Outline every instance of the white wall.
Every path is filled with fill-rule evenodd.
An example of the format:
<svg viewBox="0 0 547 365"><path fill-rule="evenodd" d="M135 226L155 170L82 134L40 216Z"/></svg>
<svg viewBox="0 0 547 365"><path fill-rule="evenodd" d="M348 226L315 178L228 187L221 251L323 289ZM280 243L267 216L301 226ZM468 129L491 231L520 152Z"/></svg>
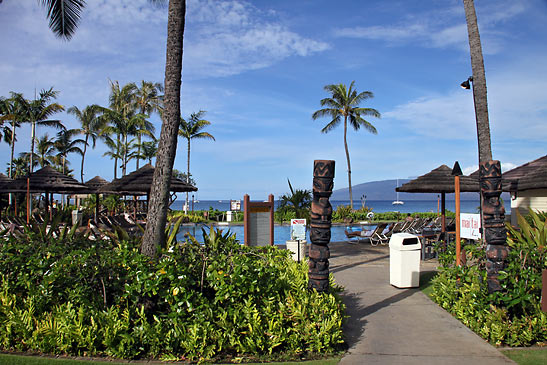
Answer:
<svg viewBox="0 0 547 365"><path fill-rule="evenodd" d="M547 211L547 189L535 189L531 190L522 191L518 192L516 199L511 199L511 225L517 225L517 219L516 214L517 208L521 215L527 215L530 209L537 211Z"/></svg>

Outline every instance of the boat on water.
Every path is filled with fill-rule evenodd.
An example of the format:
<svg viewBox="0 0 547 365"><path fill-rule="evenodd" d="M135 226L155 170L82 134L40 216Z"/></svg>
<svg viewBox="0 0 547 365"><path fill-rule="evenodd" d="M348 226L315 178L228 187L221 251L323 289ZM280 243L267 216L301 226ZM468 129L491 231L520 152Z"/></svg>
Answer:
<svg viewBox="0 0 547 365"><path fill-rule="evenodd" d="M399 199L399 192L395 193L397 194L396 200L392 202L392 205L404 205L404 202L400 200ZM397 187L399 187L399 182L397 178Z"/></svg>

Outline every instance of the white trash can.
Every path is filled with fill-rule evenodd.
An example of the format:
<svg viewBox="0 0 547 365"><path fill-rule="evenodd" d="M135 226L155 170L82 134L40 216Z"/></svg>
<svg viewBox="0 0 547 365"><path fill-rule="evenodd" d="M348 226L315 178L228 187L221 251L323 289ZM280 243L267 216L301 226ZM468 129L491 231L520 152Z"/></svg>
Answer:
<svg viewBox="0 0 547 365"><path fill-rule="evenodd" d="M289 240L287 241L286 242L286 246L289 251L291 251L291 255L294 261L302 261L307 255L307 241L305 240L299 241L293 240ZM300 242L300 246L299 248L298 242Z"/></svg>
<svg viewBox="0 0 547 365"><path fill-rule="evenodd" d="M81 212L78 210L72 210L72 224L75 225L77 224L79 226L81 225L83 218L83 212Z"/></svg>
<svg viewBox="0 0 547 365"><path fill-rule="evenodd" d="M227 217L226 221L228 222L231 222L233 220L232 211L226 211L226 219Z"/></svg>
<svg viewBox="0 0 547 365"><path fill-rule="evenodd" d="M407 233L397 233L393 234L389 242L390 252L390 284L396 287L400 288L419 287L421 250L421 243L418 236Z"/></svg>

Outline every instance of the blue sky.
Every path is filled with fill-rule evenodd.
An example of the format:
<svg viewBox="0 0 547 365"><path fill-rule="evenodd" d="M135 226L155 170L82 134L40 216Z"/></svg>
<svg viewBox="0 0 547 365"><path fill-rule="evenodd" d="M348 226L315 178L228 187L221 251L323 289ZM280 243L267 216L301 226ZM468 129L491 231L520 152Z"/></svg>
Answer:
<svg viewBox="0 0 547 365"><path fill-rule="evenodd" d="M301 0L251 1L189 0L185 28L182 98L182 116L203 109L212 125L207 129L217 141L199 140L192 142L191 171L197 182L199 199L239 199L247 192L256 201L288 192L287 178L298 188L311 188L313 159L334 159L337 163L335 188L348 187L342 125L328 134L319 133L328 120L311 120L311 114L320 107L319 100L327 96L323 85L355 81L358 91L370 90L376 96L362 105L380 110L382 119L369 119L379 131L375 136L363 130L348 132L353 183L418 176L442 164L452 166L457 159L467 174L477 169L477 145L472 93L458 86L472 74L462 0L397 1ZM109 79L122 83L146 81L163 82L164 74L167 8L151 6L147 0L89 0L79 28L70 43L54 37L47 26L44 10L34 1L4 0L0 7L0 38L3 46L0 61L0 96L8 96L11 90L32 98L35 90L52 87L60 92L58 102L68 107L108 103ZM547 132L547 0L476 0L476 7L485 60L493 155L506 170L544 155ZM110 180L113 176L113 161L103 156L106 147L100 144L86 156L85 180L98 175ZM30 150L29 126L19 129L16 153ZM180 139L174 168L186 169L186 144ZM0 146L0 165L4 171L9 160L9 146L3 142ZM63 113L57 116L70 128L78 127L73 117ZM80 156L69 157L75 176L79 176ZM159 136L160 122L158 116L152 116ZM54 130L38 129L39 135Z"/></svg>

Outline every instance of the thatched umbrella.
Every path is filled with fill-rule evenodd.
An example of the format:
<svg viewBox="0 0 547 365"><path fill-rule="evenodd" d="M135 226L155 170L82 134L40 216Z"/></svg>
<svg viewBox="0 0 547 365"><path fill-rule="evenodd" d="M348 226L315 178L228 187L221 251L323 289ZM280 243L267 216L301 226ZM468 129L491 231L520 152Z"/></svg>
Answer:
<svg viewBox="0 0 547 365"><path fill-rule="evenodd" d="M95 215L94 219L96 223L97 220L99 215L99 189L103 186L108 184L109 182L101 177L99 176L95 176L95 177L85 183L86 186L90 188L90 190L95 194L96 200Z"/></svg>
<svg viewBox="0 0 547 365"><path fill-rule="evenodd" d="M452 173L452 169L446 165L442 165L437 168L395 189L399 192L418 193L441 193L442 215L442 232L445 232L446 228L445 207L445 193L455 193L454 176ZM480 190L478 179L467 176L460 176L460 191L465 192L479 192Z"/></svg>
<svg viewBox="0 0 547 365"><path fill-rule="evenodd" d="M112 193L124 195L131 195L135 196L140 195L147 195L147 201L151 189L154 172L154 168L151 164L147 164L139 169L121 178L113 180L112 182L99 188L99 192L108 193ZM175 177L171 177L170 192L184 192L197 191L197 188Z"/></svg>
<svg viewBox="0 0 547 365"><path fill-rule="evenodd" d="M46 206L49 207L49 193L59 193L63 194L68 193L89 193L90 189L86 186L80 183L75 179L61 173L49 166L46 166L26 176L20 177L13 181L12 185L5 191L10 192L15 192L40 193L45 193L46 201Z"/></svg>

